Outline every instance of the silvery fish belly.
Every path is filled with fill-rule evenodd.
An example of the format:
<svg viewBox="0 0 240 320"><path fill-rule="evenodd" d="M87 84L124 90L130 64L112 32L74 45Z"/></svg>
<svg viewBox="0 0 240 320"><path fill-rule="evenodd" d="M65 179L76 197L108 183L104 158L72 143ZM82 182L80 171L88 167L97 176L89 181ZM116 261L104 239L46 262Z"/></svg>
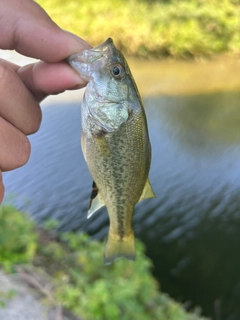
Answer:
<svg viewBox="0 0 240 320"><path fill-rule="evenodd" d="M79 54L72 55L68 60L70 64L80 75L84 79L88 81L81 109L82 115L82 150L89 169L94 181L88 217L101 207L106 205L110 221L110 227L104 255L105 264L109 264L119 257L124 257L134 261L135 257L134 235L132 228L132 217L135 204L143 199L155 197L148 179L151 157L151 150L145 113L139 93L125 58L115 47L111 37L102 44L90 50L86 50Z"/></svg>

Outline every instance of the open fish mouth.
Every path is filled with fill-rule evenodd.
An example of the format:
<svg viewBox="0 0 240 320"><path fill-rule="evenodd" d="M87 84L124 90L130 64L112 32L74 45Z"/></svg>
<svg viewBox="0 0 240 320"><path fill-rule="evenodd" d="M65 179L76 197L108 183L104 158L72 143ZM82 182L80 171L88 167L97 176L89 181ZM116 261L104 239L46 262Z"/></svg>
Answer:
<svg viewBox="0 0 240 320"><path fill-rule="evenodd" d="M96 47L92 49L89 49L89 51L104 51L107 49L105 48L112 47L114 46L112 38L109 37L106 41Z"/></svg>
<svg viewBox="0 0 240 320"><path fill-rule="evenodd" d="M82 51L83 52L71 55L68 59L69 64L74 67L75 63L91 63L101 58L108 53L110 53L109 51L114 48L113 40L110 38L108 38L105 42L101 44L94 48Z"/></svg>
<svg viewBox="0 0 240 320"><path fill-rule="evenodd" d="M87 81L90 81L92 74L101 67L105 64L106 64L109 56L111 56L114 50L114 44L112 39L108 38L105 42L94 48L82 51L81 53L74 54L69 57L68 59L68 63L80 74L81 78L82 78Z"/></svg>

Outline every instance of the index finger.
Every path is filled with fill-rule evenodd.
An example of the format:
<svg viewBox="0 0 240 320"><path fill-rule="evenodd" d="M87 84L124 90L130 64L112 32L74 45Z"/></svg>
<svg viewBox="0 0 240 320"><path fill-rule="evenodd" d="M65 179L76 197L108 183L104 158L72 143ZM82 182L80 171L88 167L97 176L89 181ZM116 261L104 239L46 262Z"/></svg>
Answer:
<svg viewBox="0 0 240 320"><path fill-rule="evenodd" d="M56 25L42 8L35 2L31 0L0 0L0 47L3 49L14 49L24 55L28 56L49 62L57 62L62 60L74 53L90 48L90 45L88 44L82 39L68 32L64 31Z"/></svg>

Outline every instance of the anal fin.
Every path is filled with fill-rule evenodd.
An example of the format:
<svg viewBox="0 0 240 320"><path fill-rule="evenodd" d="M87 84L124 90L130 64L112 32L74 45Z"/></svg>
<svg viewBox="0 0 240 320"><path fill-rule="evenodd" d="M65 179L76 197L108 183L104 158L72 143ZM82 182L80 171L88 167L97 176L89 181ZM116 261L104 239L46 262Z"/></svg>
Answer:
<svg viewBox="0 0 240 320"><path fill-rule="evenodd" d="M156 196L153 191L151 185L149 181L149 179L147 179L143 190L142 193L141 197L140 197L139 201L141 201L145 199L151 198L155 198Z"/></svg>

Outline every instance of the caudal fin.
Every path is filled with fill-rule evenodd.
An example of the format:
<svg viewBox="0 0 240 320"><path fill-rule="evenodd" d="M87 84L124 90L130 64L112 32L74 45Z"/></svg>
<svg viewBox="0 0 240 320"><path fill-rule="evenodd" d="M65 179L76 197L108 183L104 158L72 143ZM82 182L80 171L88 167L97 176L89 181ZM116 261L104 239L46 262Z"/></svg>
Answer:
<svg viewBox="0 0 240 320"><path fill-rule="evenodd" d="M113 263L117 258L124 257L130 260L134 261L135 259L135 249L134 238L134 234L132 233L129 235L122 238L116 237L113 233L109 232L108 238L105 249L104 257L104 261L105 265Z"/></svg>

